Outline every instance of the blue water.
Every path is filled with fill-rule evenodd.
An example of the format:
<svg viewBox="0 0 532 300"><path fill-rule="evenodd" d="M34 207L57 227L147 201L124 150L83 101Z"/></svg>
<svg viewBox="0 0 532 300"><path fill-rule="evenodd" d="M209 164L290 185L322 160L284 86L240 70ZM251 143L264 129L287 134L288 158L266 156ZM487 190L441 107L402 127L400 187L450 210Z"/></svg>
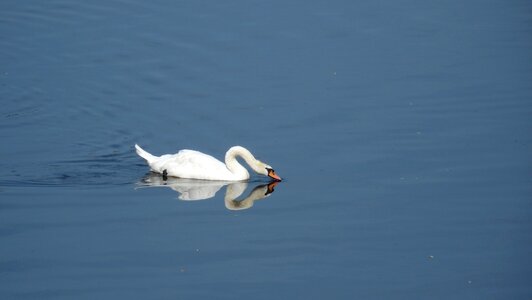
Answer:
<svg viewBox="0 0 532 300"><path fill-rule="evenodd" d="M0 10L0 299L525 299L532 298L530 251L532 241L532 4L528 1L363 2L358 1L70 1L1 1ZM246 185L217 185L161 181L133 151L136 142L155 154L173 153L182 148L197 149L222 159L228 147L241 144L270 165L285 179L266 195L268 180L255 175Z"/></svg>

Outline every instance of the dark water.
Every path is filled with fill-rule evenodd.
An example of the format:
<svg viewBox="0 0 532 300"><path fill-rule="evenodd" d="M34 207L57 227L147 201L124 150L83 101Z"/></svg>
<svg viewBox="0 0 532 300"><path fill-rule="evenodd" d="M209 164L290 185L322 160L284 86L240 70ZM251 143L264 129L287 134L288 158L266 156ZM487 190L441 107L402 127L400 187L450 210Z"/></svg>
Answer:
<svg viewBox="0 0 532 300"><path fill-rule="evenodd" d="M532 298L531 230L532 226L532 4L528 1L363 2L357 1L1 1L0 10L0 299L525 299ZM147 175L148 168L133 152L134 142L159 155L190 147L221 158L231 145L245 145L286 179L266 198L266 180L256 176L246 186L186 187L185 196L176 193L182 186L152 187L160 178Z"/></svg>

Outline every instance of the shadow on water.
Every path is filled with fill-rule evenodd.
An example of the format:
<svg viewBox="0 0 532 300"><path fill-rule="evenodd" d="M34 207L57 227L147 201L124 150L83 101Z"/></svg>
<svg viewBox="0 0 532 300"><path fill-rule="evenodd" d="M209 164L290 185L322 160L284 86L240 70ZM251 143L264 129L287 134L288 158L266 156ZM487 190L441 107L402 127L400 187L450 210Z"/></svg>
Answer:
<svg viewBox="0 0 532 300"><path fill-rule="evenodd" d="M179 194L178 199L186 201L190 201L203 200L213 198L222 187L226 187L224 199L226 208L230 210L242 210L251 208L256 200L260 200L269 197L274 191L275 186L280 182L274 181L267 183L237 182L213 181L186 179L172 177L164 178L159 174L153 172L148 174L137 183L138 188L157 187L168 187L175 191ZM248 188L250 183L253 187L246 197L239 199Z"/></svg>

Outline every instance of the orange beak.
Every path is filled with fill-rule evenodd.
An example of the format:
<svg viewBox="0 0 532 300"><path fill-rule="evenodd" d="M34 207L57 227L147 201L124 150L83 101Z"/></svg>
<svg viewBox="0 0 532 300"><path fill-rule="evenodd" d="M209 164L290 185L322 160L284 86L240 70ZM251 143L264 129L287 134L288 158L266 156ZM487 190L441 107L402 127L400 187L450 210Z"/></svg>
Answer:
<svg viewBox="0 0 532 300"><path fill-rule="evenodd" d="M281 177L278 176L274 171L270 169L268 172L268 176L278 181L281 181L282 180Z"/></svg>

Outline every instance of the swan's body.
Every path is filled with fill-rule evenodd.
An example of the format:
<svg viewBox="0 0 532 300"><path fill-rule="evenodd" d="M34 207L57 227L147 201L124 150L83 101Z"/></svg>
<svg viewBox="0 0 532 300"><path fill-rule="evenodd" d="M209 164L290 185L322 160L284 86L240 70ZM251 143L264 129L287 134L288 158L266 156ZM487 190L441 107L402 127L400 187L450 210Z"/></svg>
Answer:
<svg viewBox="0 0 532 300"><path fill-rule="evenodd" d="M181 150L175 154L167 154L160 156L155 156L147 152L137 145L135 145L137 154L146 160L152 171L174 177L194 179L230 181L240 181L249 179L249 172L237 161L237 157L242 157L252 169L259 174L269 176L277 180L282 179L274 173L272 167L258 160L246 149L240 146L231 147L227 152L225 156L225 164L213 157L198 151L190 150Z"/></svg>

